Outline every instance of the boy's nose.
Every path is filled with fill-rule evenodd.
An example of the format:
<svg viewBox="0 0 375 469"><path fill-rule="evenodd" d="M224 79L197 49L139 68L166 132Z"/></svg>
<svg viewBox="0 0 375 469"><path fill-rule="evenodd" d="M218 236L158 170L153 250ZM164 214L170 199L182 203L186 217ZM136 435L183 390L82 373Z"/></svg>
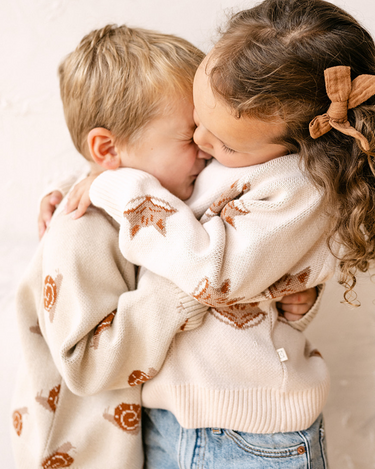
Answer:
<svg viewBox="0 0 375 469"><path fill-rule="evenodd" d="M195 142L198 146L202 147L208 150L213 148L213 146L210 142L209 139L209 135L207 131L200 125L199 124L195 130L193 137Z"/></svg>

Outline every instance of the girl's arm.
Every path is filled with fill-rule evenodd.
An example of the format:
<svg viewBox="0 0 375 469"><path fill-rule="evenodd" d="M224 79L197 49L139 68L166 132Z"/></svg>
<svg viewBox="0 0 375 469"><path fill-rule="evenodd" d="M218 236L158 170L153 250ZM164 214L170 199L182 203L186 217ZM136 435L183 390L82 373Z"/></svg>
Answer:
<svg viewBox="0 0 375 469"><path fill-rule="evenodd" d="M39 239L42 238L51 221L53 215L57 207L75 183L82 175L82 169L80 171L72 174L64 179L50 183L44 191L39 203L38 224ZM86 173L87 175L88 169Z"/></svg>
<svg viewBox="0 0 375 469"><path fill-rule="evenodd" d="M126 258L174 281L180 288L204 303L218 307L240 302L244 303L280 297L324 282L332 275L334 263L325 243L328 220L323 214L322 196L306 179L299 170L295 159L283 157L264 164L247 168L246 174L237 181L226 182L223 186L223 195L210 201L210 207L199 222L188 206L164 189L155 178L140 171L128 169L103 173L93 184L90 194L93 203L103 208L121 224L120 237L120 248ZM212 173L212 184L218 183Z"/></svg>
<svg viewBox="0 0 375 469"><path fill-rule="evenodd" d="M145 272L141 275L137 289L132 291L135 282L134 267L123 258L118 248L118 228L110 223L98 209L89 209L84 217L76 221L61 213L54 220L44 241L42 278L44 285L44 293L39 312L39 326L57 367L71 391L79 395L93 394L103 390L118 389L138 384L151 378L161 367L172 339L176 332L196 327L201 323L207 308L179 290L173 283L150 272Z"/></svg>

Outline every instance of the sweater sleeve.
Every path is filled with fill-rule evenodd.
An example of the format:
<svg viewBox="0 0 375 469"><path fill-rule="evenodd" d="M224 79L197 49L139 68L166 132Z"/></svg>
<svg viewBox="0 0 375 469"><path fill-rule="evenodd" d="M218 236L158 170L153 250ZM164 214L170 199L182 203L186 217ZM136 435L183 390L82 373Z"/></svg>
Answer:
<svg viewBox="0 0 375 469"><path fill-rule="evenodd" d="M258 301L267 288L289 275L290 283L297 285L295 278L302 279L297 289L273 289L272 299L325 282L332 273L332 264L324 242L328 220L322 213L322 196L308 181L298 168L276 160L253 168L238 181L232 181L198 221L189 207L162 187L156 179L140 171L125 169L113 172L106 172L97 178L91 189L90 196L93 203L103 208L121 224L120 237L120 247L124 256L136 264L143 265L152 271L173 281L183 290L210 306L221 306L241 302Z"/></svg>
<svg viewBox="0 0 375 469"><path fill-rule="evenodd" d="M118 248L118 230L100 210L91 208L85 216L76 221L64 213L56 217L44 242L42 274L44 281L43 299L39 313L39 325L59 372L72 392L79 395L90 395L103 390L118 389L142 383L153 377L161 367L172 339L176 332L199 326L207 308L181 291L171 282L148 271L142 272L137 289L132 291L135 281L134 266L123 258Z"/></svg>

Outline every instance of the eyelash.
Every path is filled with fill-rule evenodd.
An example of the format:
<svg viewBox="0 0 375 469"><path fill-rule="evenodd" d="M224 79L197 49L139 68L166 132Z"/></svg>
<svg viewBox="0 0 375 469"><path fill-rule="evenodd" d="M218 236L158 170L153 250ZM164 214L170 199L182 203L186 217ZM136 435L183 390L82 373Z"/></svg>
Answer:
<svg viewBox="0 0 375 469"><path fill-rule="evenodd" d="M224 144L222 144L222 150L226 152L231 154L235 153L235 151L231 149Z"/></svg>

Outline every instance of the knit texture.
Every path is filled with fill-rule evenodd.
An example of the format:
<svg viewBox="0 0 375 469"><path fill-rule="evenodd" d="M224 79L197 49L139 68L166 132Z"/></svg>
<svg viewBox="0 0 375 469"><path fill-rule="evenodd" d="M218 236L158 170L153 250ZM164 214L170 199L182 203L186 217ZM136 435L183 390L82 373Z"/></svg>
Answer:
<svg viewBox="0 0 375 469"><path fill-rule="evenodd" d="M136 289L136 267L125 259L119 250L118 227L104 212L91 207L85 216L76 221L59 211L53 219L21 283L17 297L17 309L22 348L22 364L12 407L12 436L16 467L22 469L69 467L73 469L141 469L143 465L142 443L140 428L141 404L141 384L152 378L161 367L175 333L200 326L207 308L183 292L169 281L145 270L141 271Z"/></svg>
<svg viewBox="0 0 375 469"><path fill-rule="evenodd" d="M309 181L299 168L297 155L288 155L263 164L245 168L227 168L214 161L198 176L193 196L186 205L163 188L157 180L144 172L128 169L105 172L92 185L90 195L92 202L105 210L120 223L120 250L131 261L171 280L199 301L210 306L209 314L200 328L174 338L161 373L143 386L143 402L145 406L170 410L184 427L219 427L242 431L260 433L295 431L309 427L320 413L327 397L329 385L328 369L319 352L312 347L301 332L312 318L308 317L294 327L278 315L275 301L284 296L325 282L333 275L337 262L325 243L330 220L324 215L324 197Z"/></svg>

